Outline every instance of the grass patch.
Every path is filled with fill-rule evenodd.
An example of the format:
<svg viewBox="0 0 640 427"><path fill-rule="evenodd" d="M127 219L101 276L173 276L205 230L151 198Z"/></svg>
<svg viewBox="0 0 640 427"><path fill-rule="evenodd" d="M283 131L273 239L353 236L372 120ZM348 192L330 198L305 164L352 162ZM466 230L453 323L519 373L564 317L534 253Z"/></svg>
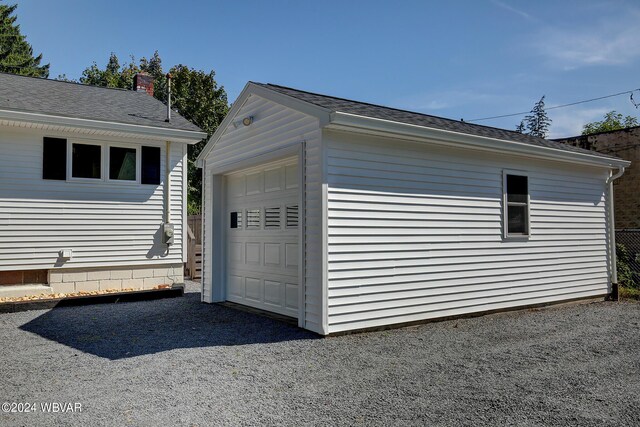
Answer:
<svg viewBox="0 0 640 427"><path fill-rule="evenodd" d="M629 299L640 300L640 289L634 288L623 287L619 287L619 297L622 299Z"/></svg>

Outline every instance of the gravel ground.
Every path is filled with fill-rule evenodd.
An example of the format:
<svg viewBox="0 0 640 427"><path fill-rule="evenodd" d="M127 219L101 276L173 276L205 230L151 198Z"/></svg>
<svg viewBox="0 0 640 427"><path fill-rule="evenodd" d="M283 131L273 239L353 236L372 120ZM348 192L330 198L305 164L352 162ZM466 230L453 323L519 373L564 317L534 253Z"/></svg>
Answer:
<svg viewBox="0 0 640 427"><path fill-rule="evenodd" d="M0 413L0 425L300 425L572 425L615 426L640 424L640 304L632 302L587 304L499 314L478 318L440 322L400 329L322 339L287 324L221 306L200 304L197 284L189 283L186 297L145 302L74 307L0 315L0 401L37 403L36 413ZM40 402L81 402L82 413L53 414L41 412Z"/></svg>

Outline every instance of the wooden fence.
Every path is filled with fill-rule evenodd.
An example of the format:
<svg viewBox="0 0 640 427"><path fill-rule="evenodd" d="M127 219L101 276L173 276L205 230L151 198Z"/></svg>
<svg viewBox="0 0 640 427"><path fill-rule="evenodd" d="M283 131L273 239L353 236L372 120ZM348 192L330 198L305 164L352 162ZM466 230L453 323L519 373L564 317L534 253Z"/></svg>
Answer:
<svg viewBox="0 0 640 427"><path fill-rule="evenodd" d="M185 276L189 277L193 280L201 278L202 270L202 215L190 215L187 219L187 262L185 266Z"/></svg>

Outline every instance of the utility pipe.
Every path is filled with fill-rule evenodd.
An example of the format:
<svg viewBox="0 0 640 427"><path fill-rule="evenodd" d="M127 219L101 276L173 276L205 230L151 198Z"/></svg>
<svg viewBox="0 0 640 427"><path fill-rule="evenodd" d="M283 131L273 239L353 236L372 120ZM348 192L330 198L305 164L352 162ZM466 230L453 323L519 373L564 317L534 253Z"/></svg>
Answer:
<svg viewBox="0 0 640 427"><path fill-rule="evenodd" d="M613 291L613 287L617 285L618 280L617 273L616 244L615 233L614 204L614 196L613 181L617 179L623 175L625 171L625 167L620 167L617 173L613 175L613 170L610 170L610 175L607 180L608 188L609 210L609 224L610 246L610 252L611 266L612 270L611 275L612 293Z"/></svg>

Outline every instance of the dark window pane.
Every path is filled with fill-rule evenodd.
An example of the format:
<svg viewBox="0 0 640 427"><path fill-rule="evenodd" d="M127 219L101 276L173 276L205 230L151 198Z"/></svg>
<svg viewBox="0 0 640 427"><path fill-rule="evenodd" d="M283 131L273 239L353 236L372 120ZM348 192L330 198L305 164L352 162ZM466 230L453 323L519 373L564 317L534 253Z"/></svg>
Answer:
<svg viewBox="0 0 640 427"><path fill-rule="evenodd" d="M237 212L231 212L230 215L230 228L233 229L239 228L239 222L241 223L241 220L239 221L239 213Z"/></svg>
<svg viewBox="0 0 640 427"><path fill-rule="evenodd" d="M142 184L148 184L159 185L161 173L160 168L160 161L161 151L159 147L151 147L143 146L141 149L141 180Z"/></svg>
<svg viewBox="0 0 640 427"><path fill-rule="evenodd" d="M524 176L512 175L507 175L507 198L508 202L518 202L525 203L527 202L528 186L528 177Z"/></svg>
<svg viewBox="0 0 640 427"><path fill-rule="evenodd" d="M67 140L65 139L44 137L43 142L43 179L66 180L67 164Z"/></svg>
<svg viewBox="0 0 640 427"><path fill-rule="evenodd" d="M109 147L109 178L115 180L125 180L136 181L136 152L135 148Z"/></svg>
<svg viewBox="0 0 640 427"><path fill-rule="evenodd" d="M97 145L81 144L73 144L72 149L72 176L78 178L88 178L101 179L101 146Z"/></svg>
<svg viewBox="0 0 640 427"><path fill-rule="evenodd" d="M527 234L527 206L515 205L517 206L509 205L507 210L508 212L508 234Z"/></svg>

